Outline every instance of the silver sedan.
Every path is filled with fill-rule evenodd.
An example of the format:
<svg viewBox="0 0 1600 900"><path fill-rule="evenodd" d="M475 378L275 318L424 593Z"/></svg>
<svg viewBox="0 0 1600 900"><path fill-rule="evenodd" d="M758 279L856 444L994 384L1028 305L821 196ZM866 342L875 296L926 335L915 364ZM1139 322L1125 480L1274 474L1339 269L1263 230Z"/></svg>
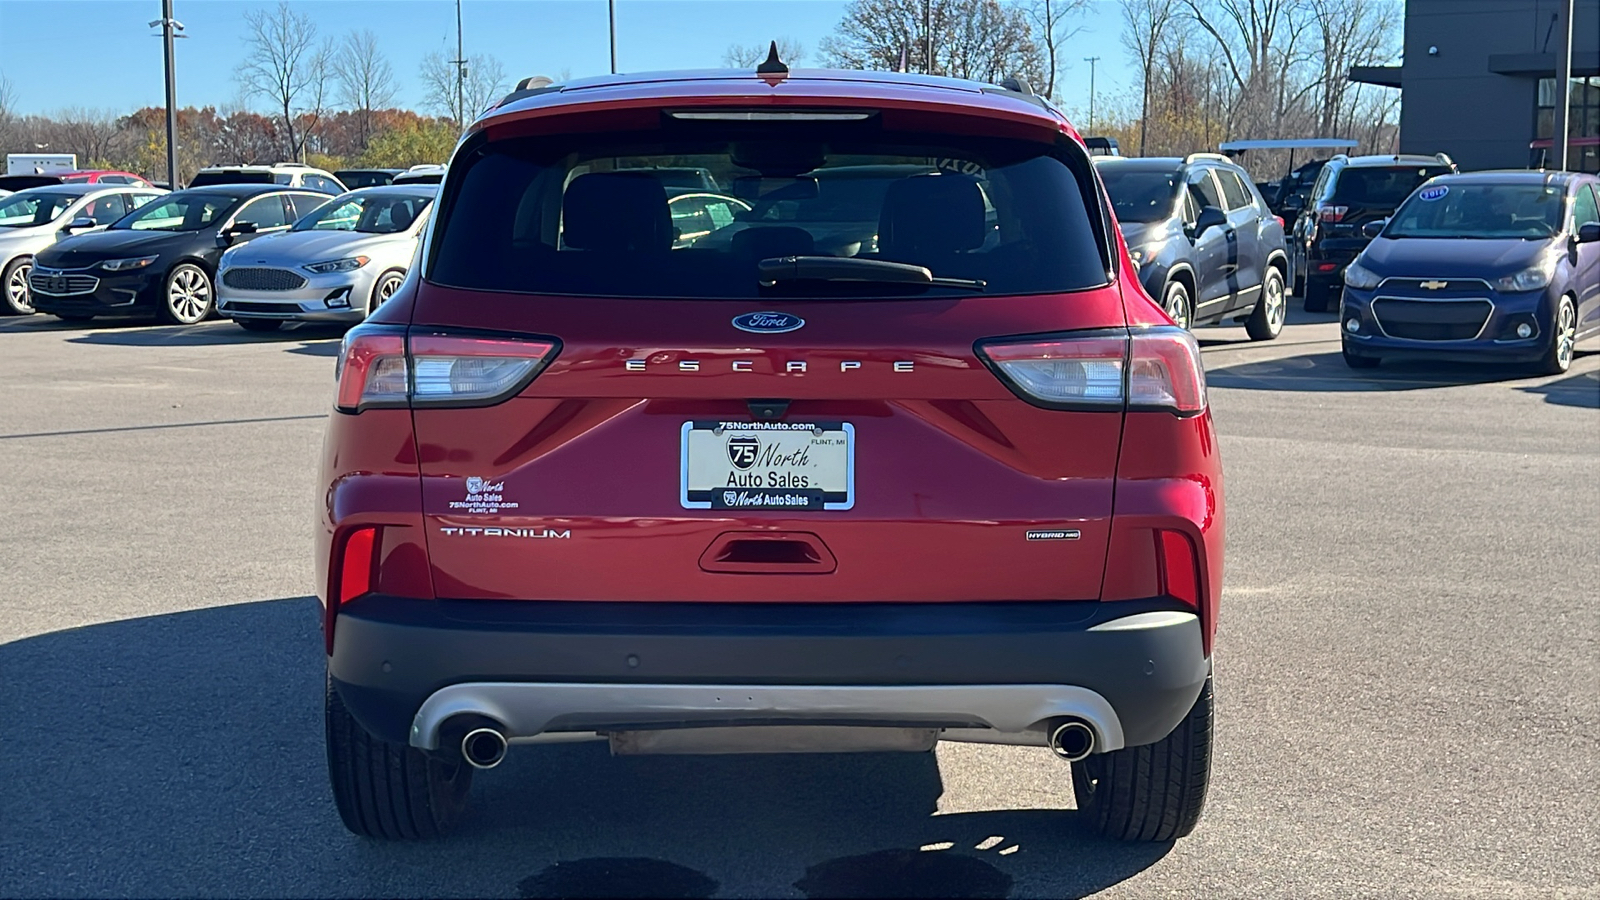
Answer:
<svg viewBox="0 0 1600 900"><path fill-rule="evenodd" d="M221 259L217 280L218 310L248 330L275 330L287 321L358 323L390 297L403 282L414 255L418 239L438 189L434 184L365 188L345 193L297 221L289 231L256 239L228 250Z"/></svg>

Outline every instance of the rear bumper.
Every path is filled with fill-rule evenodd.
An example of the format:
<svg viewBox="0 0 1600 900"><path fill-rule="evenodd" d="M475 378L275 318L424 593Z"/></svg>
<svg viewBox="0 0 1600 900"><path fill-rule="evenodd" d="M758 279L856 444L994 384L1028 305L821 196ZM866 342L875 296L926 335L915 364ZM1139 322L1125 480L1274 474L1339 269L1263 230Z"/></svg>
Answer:
<svg viewBox="0 0 1600 900"><path fill-rule="evenodd" d="M514 601L431 601L369 596L348 605L338 616L329 673L346 706L368 730L388 740L432 749L446 720L461 713L488 714L514 739L554 732L615 731L723 725L873 725L946 729L946 738L1041 744L1047 720L1078 715L1096 728L1101 751L1154 742L1169 733L1190 709L1209 671L1198 618L1174 601L899 604L625 603Z"/></svg>

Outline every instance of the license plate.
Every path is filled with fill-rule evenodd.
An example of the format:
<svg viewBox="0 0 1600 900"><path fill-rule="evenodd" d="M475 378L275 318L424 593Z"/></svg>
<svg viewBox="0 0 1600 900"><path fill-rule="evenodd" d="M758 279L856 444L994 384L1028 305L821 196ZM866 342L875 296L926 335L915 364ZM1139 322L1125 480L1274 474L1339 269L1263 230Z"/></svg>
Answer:
<svg viewBox="0 0 1600 900"><path fill-rule="evenodd" d="M681 456L681 503L684 508L732 510L845 510L853 507L854 471L854 427L846 422L762 423L695 420L683 424Z"/></svg>

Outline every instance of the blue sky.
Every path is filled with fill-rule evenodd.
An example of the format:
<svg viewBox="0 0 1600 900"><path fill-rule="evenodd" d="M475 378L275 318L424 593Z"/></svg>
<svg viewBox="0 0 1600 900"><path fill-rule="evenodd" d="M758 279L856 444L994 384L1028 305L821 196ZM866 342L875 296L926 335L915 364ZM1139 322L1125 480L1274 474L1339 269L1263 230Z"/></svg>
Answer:
<svg viewBox="0 0 1600 900"><path fill-rule="evenodd" d="M19 112L36 114L74 106L123 112L163 103L161 43L146 24L160 15L160 0L0 0L0 71L10 80ZM619 69L628 71L717 66L729 43L751 44L784 35L800 41L815 65L821 40L833 31L848 5L842 0L617 0ZM567 71L574 77L603 74L609 69L606 3L602 0L463 0L466 53L499 57L510 78ZM374 29L399 78L401 106L420 106L422 89L414 74L419 59L433 49L455 49L454 0L291 0L293 7L313 17L323 35L337 36L360 27ZM245 11L276 5L256 0L175 0L175 17L185 25L189 38L178 42L178 105L244 106L232 75L242 51ZM1070 111L1088 109L1089 67L1081 57L1100 56L1095 88L1102 104L1130 86L1135 67L1121 43L1120 5L1114 0L1093 0L1081 32L1065 48L1070 65L1061 78L1063 105Z"/></svg>

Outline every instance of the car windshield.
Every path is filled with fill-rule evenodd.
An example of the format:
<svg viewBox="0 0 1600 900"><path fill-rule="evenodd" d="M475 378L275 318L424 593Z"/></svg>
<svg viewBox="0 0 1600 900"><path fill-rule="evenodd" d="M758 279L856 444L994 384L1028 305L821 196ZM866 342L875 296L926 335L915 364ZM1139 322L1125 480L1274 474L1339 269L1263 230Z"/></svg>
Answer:
<svg viewBox="0 0 1600 900"><path fill-rule="evenodd" d="M0 227L24 227L48 224L56 220L75 202L81 198L82 194L44 191L23 191L0 199Z"/></svg>
<svg viewBox="0 0 1600 900"><path fill-rule="evenodd" d="M195 193L186 191L164 196L147 204L134 213L114 223L110 228L117 229L168 231L197 231L223 218L240 202L240 198L223 194Z"/></svg>
<svg viewBox="0 0 1600 900"><path fill-rule="evenodd" d="M1454 183L1430 186L1416 192L1393 217L1383 233L1388 238L1545 239L1559 232L1562 220L1562 189L1558 186L1535 184Z"/></svg>
<svg viewBox="0 0 1600 900"><path fill-rule="evenodd" d="M1390 208L1397 207L1419 185L1431 178L1449 173L1449 169L1441 167L1411 166L1357 167L1351 166L1338 173L1335 180L1331 202L1337 205Z"/></svg>
<svg viewBox="0 0 1600 900"><path fill-rule="evenodd" d="M424 211L433 198L431 193L418 192L413 194L390 193L378 194L348 194L334 200L296 222L292 231L345 231L378 234L401 232L410 227Z"/></svg>
<svg viewBox="0 0 1600 900"><path fill-rule="evenodd" d="M1178 194L1179 176L1176 171L1143 169L1120 165L1101 165L1097 169L1111 198L1117 219L1122 222L1148 223L1163 220L1172 213Z"/></svg>
<svg viewBox="0 0 1600 900"><path fill-rule="evenodd" d="M788 123L741 127L738 140L728 140L726 125L708 123L674 129L673 140L656 133L632 136L557 135L496 141L467 158L428 270L430 280L450 286L507 292L678 298L897 296L927 292L1043 293L1079 290L1106 284L1106 265L1091 203L1093 187L1086 159L1069 164L1044 145L999 138L888 136L874 128ZM674 204L659 171L703 170L720 189ZM790 257L905 263L924 270L921 282L908 283L905 266L800 264L779 273L760 263Z"/></svg>

